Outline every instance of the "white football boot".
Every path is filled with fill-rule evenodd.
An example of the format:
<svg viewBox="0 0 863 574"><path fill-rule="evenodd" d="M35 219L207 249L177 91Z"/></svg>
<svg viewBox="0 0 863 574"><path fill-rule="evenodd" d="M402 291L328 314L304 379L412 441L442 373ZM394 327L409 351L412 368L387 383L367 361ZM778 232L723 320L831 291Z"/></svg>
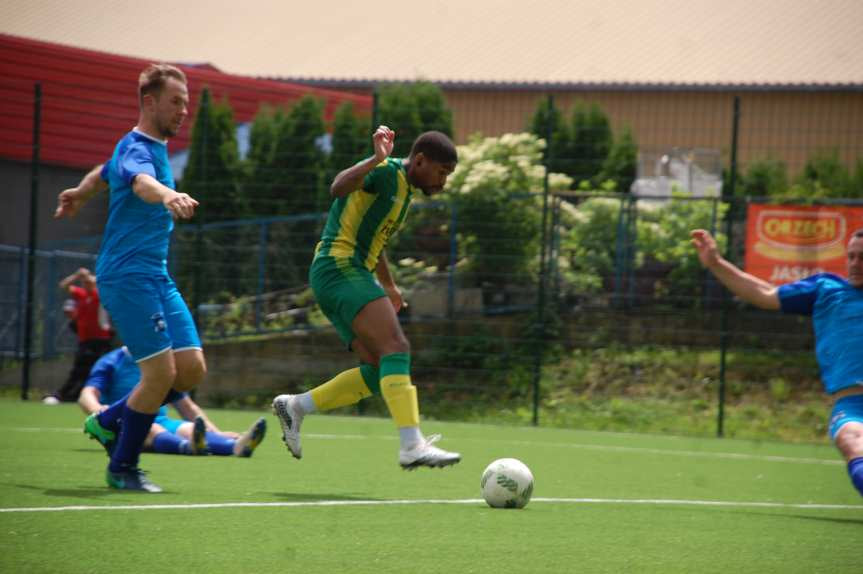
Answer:
<svg viewBox="0 0 863 574"><path fill-rule="evenodd" d="M438 433L427 437L409 449L400 449L399 456L399 463L402 468L408 470L412 470L421 466L434 467L443 467L456 464L462 459L460 453L449 452L432 445L442 437Z"/></svg>
<svg viewBox="0 0 863 574"><path fill-rule="evenodd" d="M274 415L279 419L283 433L283 440L291 454L297 459L301 459L302 453L300 434L300 429L303 417L304 416L298 405L297 396L288 394L283 394L277 396L273 401L272 406Z"/></svg>

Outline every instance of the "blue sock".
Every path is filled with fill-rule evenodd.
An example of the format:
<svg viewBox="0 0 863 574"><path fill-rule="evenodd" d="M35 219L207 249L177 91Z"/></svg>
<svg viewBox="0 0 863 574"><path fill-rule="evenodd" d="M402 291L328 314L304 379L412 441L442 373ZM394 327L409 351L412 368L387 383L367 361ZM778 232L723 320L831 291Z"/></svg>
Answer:
<svg viewBox="0 0 863 574"><path fill-rule="evenodd" d="M109 465L109 471L114 472L119 472L138 465L140 453L156 414L142 413L134 410L126 405L121 418L121 424L116 446Z"/></svg>
<svg viewBox="0 0 863 574"><path fill-rule="evenodd" d="M184 393L177 391L171 388L162 403L162 405L166 405L166 404L175 402L184 397Z"/></svg>
<svg viewBox="0 0 863 574"><path fill-rule="evenodd" d="M863 495L863 457L858 457L848 462L848 470L852 483L861 495Z"/></svg>
<svg viewBox="0 0 863 574"><path fill-rule="evenodd" d="M229 456L234 454L233 449L236 439L228 438L218 433L210 431L206 431L206 441L209 452L215 455Z"/></svg>
<svg viewBox="0 0 863 574"><path fill-rule="evenodd" d="M131 394L131 392L126 396L112 404L104 411L97 416L99 423L103 428L116 432L119 430L120 420L127 400ZM171 388L161 405L175 402L183 398L184 394Z"/></svg>
<svg viewBox="0 0 863 574"><path fill-rule="evenodd" d="M100 425L104 428L111 431L118 432L120 428L120 421L128 399L131 393L132 392L110 405L106 410L97 415L97 419Z"/></svg>
<svg viewBox="0 0 863 574"><path fill-rule="evenodd" d="M168 431L164 431L154 437L152 447L153 452L169 454L190 454L188 449L189 441L182 438Z"/></svg>

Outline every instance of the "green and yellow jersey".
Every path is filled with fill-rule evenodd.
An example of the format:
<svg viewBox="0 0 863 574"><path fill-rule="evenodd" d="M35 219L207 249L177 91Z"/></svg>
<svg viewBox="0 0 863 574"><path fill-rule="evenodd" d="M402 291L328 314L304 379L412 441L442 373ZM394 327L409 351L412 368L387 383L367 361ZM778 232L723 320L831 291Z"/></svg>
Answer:
<svg viewBox="0 0 863 574"><path fill-rule="evenodd" d="M402 159L387 158L365 176L362 188L334 201L329 212L327 222L316 250L316 257L327 256L338 258L349 258L370 271L374 270L381 252L390 238L403 224L415 189L408 182Z"/></svg>

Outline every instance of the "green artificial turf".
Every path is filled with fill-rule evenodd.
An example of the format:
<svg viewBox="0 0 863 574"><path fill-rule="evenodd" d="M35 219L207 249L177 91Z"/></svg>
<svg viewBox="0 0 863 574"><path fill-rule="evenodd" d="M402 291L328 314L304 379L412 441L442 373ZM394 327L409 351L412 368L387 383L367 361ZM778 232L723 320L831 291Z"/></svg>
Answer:
<svg viewBox="0 0 863 574"><path fill-rule="evenodd" d="M144 454L141 465L166 492L155 495L109 491L102 476L108 460L100 447L81 433L82 415L75 405L48 406L2 399L0 413L0 572L130 572L163 573L364 572L506 573L562 572L717 573L862 572L859 549L863 524L863 502L848 481L846 469L831 444L807 445L449 423L425 421L424 431L444 433L440 446L462 452L464 461L453 468L404 472L397 465L397 437L391 421L385 419L314 415L304 422L304 460L291 459L280 440L276 420L268 414L269 434L252 459ZM503 456L524 460L536 477L533 501L523 510L492 510L480 500L479 479L486 464ZM210 410L210 416L224 429L243 430L262 412Z"/></svg>

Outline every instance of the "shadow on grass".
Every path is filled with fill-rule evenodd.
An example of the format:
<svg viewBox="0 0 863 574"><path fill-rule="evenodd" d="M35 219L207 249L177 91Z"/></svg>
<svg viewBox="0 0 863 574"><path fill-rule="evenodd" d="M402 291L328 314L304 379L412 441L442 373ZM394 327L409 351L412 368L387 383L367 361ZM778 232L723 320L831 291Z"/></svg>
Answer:
<svg viewBox="0 0 863 574"><path fill-rule="evenodd" d="M30 485L5 483L5 485L17 488L38 492L46 496L68 498L92 499L94 500L113 495L145 495L150 493L140 493L132 491L115 489L107 487L100 487L84 486L77 488L53 489L47 489ZM162 494L173 494L173 491L164 490Z"/></svg>
<svg viewBox="0 0 863 574"><path fill-rule="evenodd" d="M300 493L278 492L265 493L279 500L289 502L306 502L329 501L382 501L387 499L366 496L350 496L343 493L339 494L327 493Z"/></svg>
<svg viewBox="0 0 863 574"><path fill-rule="evenodd" d="M693 507L665 507L664 511L680 512L691 511L696 509L700 510L731 515L741 515L763 517L779 520L792 519L808 520L838 524L859 525L863 525L863 518L851 518L819 516L800 514L794 514L782 512L772 512L763 510L742 508Z"/></svg>
<svg viewBox="0 0 863 574"><path fill-rule="evenodd" d="M798 514L773 514L758 512L750 512L746 514L754 514L782 518L791 518L804 520L808 520L841 524L863 525L863 518L843 518L831 517L813 516Z"/></svg>

